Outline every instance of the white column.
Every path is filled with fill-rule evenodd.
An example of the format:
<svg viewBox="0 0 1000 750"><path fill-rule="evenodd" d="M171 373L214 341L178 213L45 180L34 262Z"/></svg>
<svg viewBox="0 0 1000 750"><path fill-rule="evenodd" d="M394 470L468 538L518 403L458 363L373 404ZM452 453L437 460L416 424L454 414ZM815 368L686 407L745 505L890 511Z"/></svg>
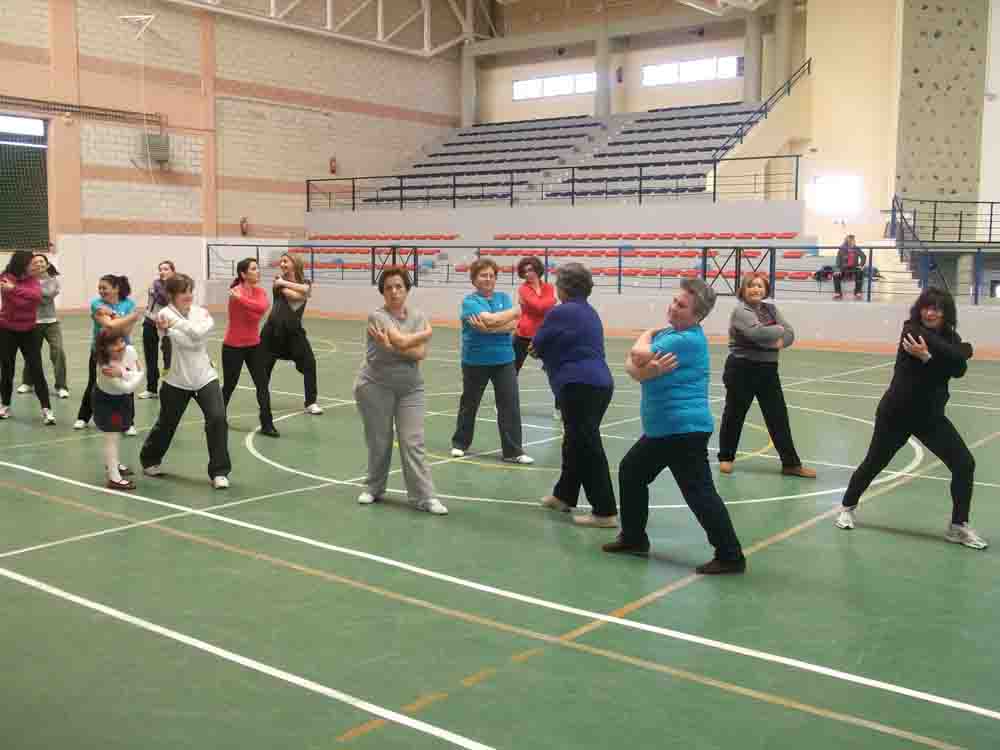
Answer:
<svg viewBox="0 0 1000 750"><path fill-rule="evenodd" d="M774 63L775 85L780 86L791 76L792 44L792 34L794 15L794 0L776 0L775 35L775 55Z"/></svg>
<svg viewBox="0 0 1000 750"><path fill-rule="evenodd" d="M746 24L744 50L744 103L756 103L761 101L762 75L762 18L756 13L749 13L746 17Z"/></svg>
<svg viewBox="0 0 1000 750"><path fill-rule="evenodd" d="M596 73L595 116L599 118L609 117L611 113L611 86L612 76L610 50L610 40L605 16L604 22L600 25L598 36L596 40L595 69Z"/></svg>
<svg viewBox="0 0 1000 750"><path fill-rule="evenodd" d="M461 74L461 127L470 127L476 123L478 118L477 72L476 58L469 50L469 43L468 39L462 49Z"/></svg>

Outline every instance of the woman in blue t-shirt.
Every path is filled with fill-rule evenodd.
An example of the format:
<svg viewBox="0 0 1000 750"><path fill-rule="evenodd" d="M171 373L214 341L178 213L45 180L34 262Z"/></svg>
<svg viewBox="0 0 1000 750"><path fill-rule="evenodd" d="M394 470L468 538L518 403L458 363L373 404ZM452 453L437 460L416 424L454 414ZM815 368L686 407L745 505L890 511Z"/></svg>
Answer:
<svg viewBox="0 0 1000 750"><path fill-rule="evenodd" d="M531 464L534 460L523 452L519 395L512 336L518 322L519 309L515 308L509 295L495 290L498 267L491 259L478 259L470 266L470 278L477 291L463 299L460 315L462 326L462 363L463 387L452 445L451 456L462 458L472 443L477 413L487 382L493 383L503 460L514 463Z"/></svg>
<svg viewBox="0 0 1000 750"><path fill-rule="evenodd" d="M134 325L140 319L140 313L135 310L135 302L130 298L131 288L127 277L109 274L101 277L98 284L98 297L90 302L90 313L92 321L92 338L88 369L88 381L73 428L79 430L87 427L93 415L92 396L96 378L96 355L94 346L97 336L102 330L106 330L123 334L127 344L130 343L129 336ZM126 434L135 435L135 429L133 425Z"/></svg>
<svg viewBox="0 0 1000 750"><path fill-rule="evenodd" d="M668 310L668 326L661 329L650 329L639 337L626 357L626 371L642 388L640 408L643 434L619 465L619 488L621 531L617 540L602 546L605 552L647 556L650 544L645 531L649 507L649 486L666 467L670 469L686 502L705 531L715 551L714 559L696 568L700 574L744 573L746 561L725 505L715 488L708 462L707 445L715 424L709 408L709 358L708 343L700 323L712 311L716 293L700 279L684 279Z"/></svg>

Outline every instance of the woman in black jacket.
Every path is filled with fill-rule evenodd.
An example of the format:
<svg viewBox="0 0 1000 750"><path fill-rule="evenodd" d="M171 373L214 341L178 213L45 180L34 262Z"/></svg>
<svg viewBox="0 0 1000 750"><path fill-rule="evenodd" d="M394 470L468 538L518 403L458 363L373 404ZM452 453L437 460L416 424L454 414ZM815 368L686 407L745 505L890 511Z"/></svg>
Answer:
<svg viewBox="0 0 1000 750"><path fill-rule="evenodd" d="M952 474L951 489L953 505L951 522L945 540L975 549L985 549L989 544L967 525L974 481L975 461L961 436L944 412L949 397L948 380L963 377L973 353L972 345L962 341L956 330L957 318L954 300L948 292L928 287L921 294L911 309L910 319L904 323L892 381L877 408L873 438L864 461L854 473L844 496L836 524L840 529L852 529L860 497L912 435L916 437L948 467Z"/></svg>

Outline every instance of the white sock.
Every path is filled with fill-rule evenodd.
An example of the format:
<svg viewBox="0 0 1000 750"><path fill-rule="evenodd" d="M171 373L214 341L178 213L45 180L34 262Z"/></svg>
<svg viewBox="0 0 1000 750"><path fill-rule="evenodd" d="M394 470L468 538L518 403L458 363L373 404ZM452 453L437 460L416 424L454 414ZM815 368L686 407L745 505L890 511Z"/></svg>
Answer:
<svg viewBox="0 0 1000 750"><path fill-rule="evenodd" d="M119 446L121 439L121 433L117 432L106 432L104 435L104 455L109 479L114 482L121 482L122 478L119 471Z"/></svg>

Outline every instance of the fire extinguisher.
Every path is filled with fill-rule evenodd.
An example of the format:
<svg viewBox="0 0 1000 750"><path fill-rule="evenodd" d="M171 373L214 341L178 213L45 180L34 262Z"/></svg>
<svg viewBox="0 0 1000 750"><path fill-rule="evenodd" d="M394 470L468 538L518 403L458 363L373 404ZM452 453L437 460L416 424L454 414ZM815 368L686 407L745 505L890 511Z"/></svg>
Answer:
<svg viewBox="0 0 1000 750"><path fill-rule="evenodd" d="M329 168L330 174L337 174L337 162L336 157L331 157L329 160Z"/></svg>

